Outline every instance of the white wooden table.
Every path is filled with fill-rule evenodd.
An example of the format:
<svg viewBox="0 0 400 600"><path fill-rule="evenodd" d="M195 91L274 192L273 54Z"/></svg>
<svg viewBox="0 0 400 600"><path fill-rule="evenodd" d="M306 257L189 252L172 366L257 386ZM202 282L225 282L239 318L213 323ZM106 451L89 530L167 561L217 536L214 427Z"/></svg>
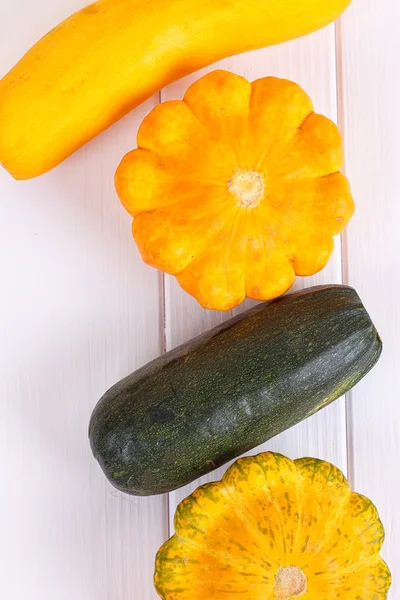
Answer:
<svg viewBox="0 0 400 600"><path fill-rule="evenodd" d="M113 188L113 172L124 153L134 147L136 130L143 117L160 100L157 95L50 173L33 181L17 182L0 169L0 376L0 452L2 492L0 496L0 599L17 600L148 600L157 598L152 586L154 553L169 534L174 507L188 489L163 497L137 499L112 490L91 455L87 437L88 419L97 400L110 385L150 359L232 315L202 311L173 281L142 264L131 238L131 220L119 204ZM319 276L297 282L299 287L322 283L346 282L357 289L384 339L385 352L377 368L344 399L264 446L291 456L312 455L332 461L347 472L355 489L374 499L388 532L383 554L394 574L390 600L400 598L400 347L400 149L400 2L394 0L356 0L337 25L295 42L226 60L218 65L253 79L267 75L285 76L300 83L311 95L317 110L338 121L345 136L346 168L357 204L358 212L328 267ZM85 4L85 0L0 0L0 76L4 75L28 47L57 22ZM198 74L162 90L161 99L179 98Z"/></svg>

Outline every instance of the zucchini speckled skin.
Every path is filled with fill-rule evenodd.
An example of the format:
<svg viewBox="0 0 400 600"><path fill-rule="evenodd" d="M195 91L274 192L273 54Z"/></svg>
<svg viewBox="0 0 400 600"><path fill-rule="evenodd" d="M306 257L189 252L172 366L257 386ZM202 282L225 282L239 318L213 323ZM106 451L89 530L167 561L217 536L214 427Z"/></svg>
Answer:
<svg viewBox="0 0 400 600"><path fill-rule="evenodd" d="M171 491L190 482L302 421L342 395L362 379L378 360L382 350L381 340L357 293L351 288L343 286L325 286L305 290L256 307L158 358L112 387L97 404L91 418L89 433L92 450L110 482L121 491L136 495L152 495Z"/></svg>

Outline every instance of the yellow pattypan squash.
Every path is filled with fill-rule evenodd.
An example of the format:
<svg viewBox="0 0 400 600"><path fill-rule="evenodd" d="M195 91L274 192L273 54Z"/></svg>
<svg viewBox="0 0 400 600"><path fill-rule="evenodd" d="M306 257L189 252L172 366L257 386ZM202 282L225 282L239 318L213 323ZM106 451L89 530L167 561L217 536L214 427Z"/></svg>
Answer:
<svg viewBox="0 0 400 600"><path fill-rule="evenodd" d="M332 121L314 112L311 100L298 85L289 81L270 77L251 83L239 76L223 71L215 71L203 77L189 88L183 101L168 101L157 106L145 119L138 133L138 148L124 157L116 173L116 189L127 211L134 217L133 234L145 262L177 277L181 286L207 308L227 310L241 303L246 296L258 300L270 300L283 294L293 285L296 275L313 275L326 265L334 248L333 236L343 231L353 214L354 206L347 178L339 172L343 165L342 140L338 129Z"/></svg>
<svg viewBox="0 0 400 600"><path fill-rule="evenodd" d="M392 580L389 569L379 555L384 538L384 531L376 509L369 499L351 491L343 474L334 465L310 457L292 461L278 454L265 453L254 457L239 459L227 472L221 481L201 487L179 505L175 517L176 534L160 549L156 559L155 586L162 599L170 600L287 600L301 597L305 600L385 600Z"/></svg>

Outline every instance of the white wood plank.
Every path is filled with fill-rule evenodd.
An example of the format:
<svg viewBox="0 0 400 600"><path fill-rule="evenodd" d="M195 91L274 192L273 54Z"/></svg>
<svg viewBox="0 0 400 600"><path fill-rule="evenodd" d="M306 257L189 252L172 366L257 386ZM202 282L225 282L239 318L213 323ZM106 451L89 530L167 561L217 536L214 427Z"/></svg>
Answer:
<svg viewBox="0 0 400 600"><path fill-rule="evenodd" d="M399 185L400 88L399 73L400 39L400 6L397 0L387 0L384 8L379 0L355 0L341 22L342 68L341 120L344 128L347 157L347 173L351 181L358 209L356 216L348 232L346 243L348 257L347 278L350 284L357 288L380 332L384 343L384 354L379 364L365 381L351 393L350 416L352 428L350 432L351 476L355 488L373 499L379 510L387 532L384 555L393 572L393 585L389 597L394 600L400 596L400 512L398 506L400 487L398 475L400 460L400 416L399 399L400 381L399 358L400 320L398 305L400 290L400 269L398 263L400 252L399 224L400 220Z"/></svg>
<svg viewBox="0 0 400 600"><path fill-rule="evenodd" d="M335 32L334 25L305 38L277 47L267 49L228 59L219 63L211 68L222 68L235 72L252 80L269 75L279 76L291 79L302 85L314 101L315 109L335 120L337 115ZM347 467L345 406L343 398L322 412L264 445L253 453L262 450L276 450L293 458L305 455L317 456L333 462L345 471ZM221 313L202 310L194 300L183 292L173 278L166 276L166 334L167 350L230 317L233 313ZM340 283L342 279L340 240L337 240L335 253L326 269L316 276L299 280L296 286L298 288L325 283ZM223 468L179 490L170 495L170 528L173 529L172 518L177 503L200 484L208 480L218 479L225 469ZM181 99L189 84L211 69L209 68L169 86L162 93L162 100ZM241 309L251 304L248 300Z"/></svg>
<svg viewBox="0 0 400 600"><path fill-rule="evenodd" d="M35 599L48 600L123 600L156 598L152 583L154 555L167 533L166 497L139 499L119 494L107 482L90 452L87 430L92 407L109 386L162 351L161 277L142 263L131 238L131 220L120 205L113 189L113 173L123 154L135 145L136 127L158 99L154 98L49 174L33 181L16 183L4 170L0 170L0 268L2 276L2 293L0 297L0 439L3 491L0 500L0 597L15 600ZM0 7L0 74L5 73L30 44L63 17L84 4L86 0L38 1L15 0Z"/></svg>

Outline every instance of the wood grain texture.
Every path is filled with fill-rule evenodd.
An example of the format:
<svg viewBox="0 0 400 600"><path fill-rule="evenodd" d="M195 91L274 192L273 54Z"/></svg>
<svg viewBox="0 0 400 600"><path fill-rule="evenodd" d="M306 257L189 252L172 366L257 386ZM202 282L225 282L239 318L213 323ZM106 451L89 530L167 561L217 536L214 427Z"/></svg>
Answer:
<svg viewBox="0 0 400 600"><path fill-rule="evenodd" d="M154 555L167 533L166 498L138 499L121 495L108 484L90 452L87 430L92 408L106 389L118 380L162 351L161 276L143 264L131 239L131 221L118 202L113 187L113 174L120 159L134 144L137 125L158 100L157 96L43 178L23 183L13 181L5 171L0 169L0 268L3 282L0 300L0 443L3 489L0 500L0 597L12 600L38 599L45 600L124 600L157 598L152 585ZM14 0L0 24L0 74L4 73L31 42L86 1L64 0L59 2Z"/></svg>
<svg viewBox="0 0 400 600"><path fill-rule="evenodd" d="M400 513L398 505L400 486L398 475L400 460L400 380L399 357L400 321L398 306L400 287L400 268L398 262L400 251L400 239L398 231L400 220L399 185L400 89L399 70L400 42L400 4L395 0L387 0L384 10L379 0L356 0L342 19L340 28L341 54L339 80L341 84L341 121L344 129L347 158L347 173L350 179L358 208L356 216L348 231L346 239L347 269L346 277L349 283L357 288L383 339L384 351L381 361L368 377L352 392L349 404L349 429L351 477L356 490L375 499L387 532L384 555L393 573L394 582L389 597L394 600L400 596Z"/></svg>
<svg viewBox="0 0 400 600"><path fill-rule="evenodd" d="M162 92L162 100L181 99L190 83L206 72L214 68L223 68L237 73L251 80L270 75L291 79L303 86L313 100L316 110L336 120L337 114L335 28L331 26L310 36L279 46L231 58L171 85ZM254 452L265 450L276 450L293 458L309 455L332 461L345 471L347 467L345 405L342 399L300 425L272 440ZM232 316L232 312L222 313L203 310L195 301L183 292L173 278L166 277L165 285L166 297L166 341L168 350L216 324ZM338 238L335 252L327 268L315 277L299 279L296 285L297 289L323 283L340 283L342 279L341 251L340 242ZM172 532L173 516L177 503L200 484L221 477L225 467L194 483L170 494L170 527ZM252 303L248 301L233 313L242 310Z"/></svg>

